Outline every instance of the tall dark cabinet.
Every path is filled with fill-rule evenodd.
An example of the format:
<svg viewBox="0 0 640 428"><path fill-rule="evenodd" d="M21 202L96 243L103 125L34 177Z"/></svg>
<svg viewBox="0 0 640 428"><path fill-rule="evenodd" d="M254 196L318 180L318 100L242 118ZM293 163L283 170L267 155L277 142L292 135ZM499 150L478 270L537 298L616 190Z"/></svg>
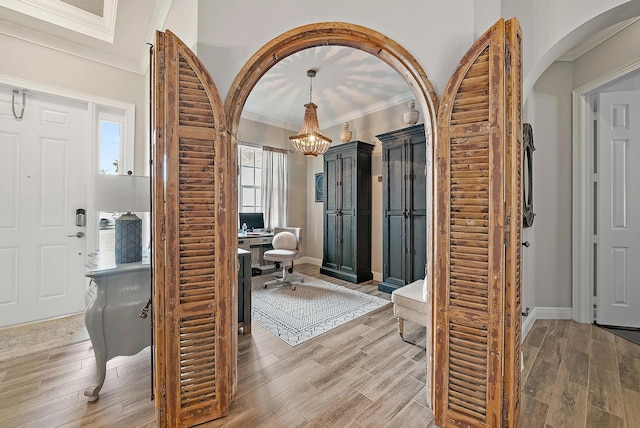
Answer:
<svg viewBox="0 0 640 428"><path fill-rule="evenodd" d="M426 256L426 142L423 124L410 127L375 136L382 142L382 205L383 253L383 280L377 288L381 291L390 293L394 290L425 276Z"/></svg>
<svg viewBox="0 0 640 428"><path fill-rule="evenodd" d="M331 147L324 155L324 214L323 259L321 273L355 283L371 280L373 277L371 269L371 155L374 145L360 141L353 141L348 143Z"/></svg>

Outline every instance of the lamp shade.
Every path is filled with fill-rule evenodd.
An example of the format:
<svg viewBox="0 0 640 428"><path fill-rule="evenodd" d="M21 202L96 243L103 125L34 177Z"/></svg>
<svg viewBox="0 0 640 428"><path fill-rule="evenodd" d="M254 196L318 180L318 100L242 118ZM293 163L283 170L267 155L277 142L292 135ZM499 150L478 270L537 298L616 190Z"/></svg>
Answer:
<svg viewBox="0 0 640 428"><path fill-rule="evenodd" d="M132 213L150 211L150 178L145 176L121 175L109 175L103 174L94 176L94 209L98 212L114 212L127 213L118 217L115 222L115 237L114 248L116 264L139 262L142 258L142 220Z"/></svg>
<svg viewBox="0 0 640 428"><path fill-rule="evenodd" d="M111 212L145 212L150 211L150 178L146 176L99 174L94 177L94 208L96 211Z"/></svg>

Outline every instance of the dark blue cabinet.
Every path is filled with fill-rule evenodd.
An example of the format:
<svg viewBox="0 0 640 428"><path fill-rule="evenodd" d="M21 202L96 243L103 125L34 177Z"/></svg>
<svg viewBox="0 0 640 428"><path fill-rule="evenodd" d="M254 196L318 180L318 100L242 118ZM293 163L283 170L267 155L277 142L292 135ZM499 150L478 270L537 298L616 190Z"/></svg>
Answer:
<svg viewBox="0 0 640 428"><path fill-rule="evenodd" d="M426 261L426 139L423 124L375 136L382 142L382 187L383 281L379 284L378 289L388 293L418 279L424 278Z"/></svg>
<svg viewBox="0 0 640 428"><path fill-rule="evenodd" d="M324 155L323 258L321 273L355 283L371 280L373 276L371 270L371 154L375 146L361 141L354 141L331 147Z"/></svg>

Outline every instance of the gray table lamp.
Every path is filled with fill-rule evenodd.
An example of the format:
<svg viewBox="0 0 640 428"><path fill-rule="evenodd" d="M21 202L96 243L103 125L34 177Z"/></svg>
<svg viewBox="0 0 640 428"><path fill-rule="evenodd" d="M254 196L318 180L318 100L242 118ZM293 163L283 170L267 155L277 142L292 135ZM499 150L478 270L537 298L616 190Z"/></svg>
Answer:
<svg viewBox="0 0 640 428"><path fill-rule="evenodd" d="M142 220L133 212L146 212L150 210L150 179L146 176L107 174L99 174L94 177L94 209L98 212L118 212L123 213L115 220L115 263L119 264L137 262L142 260Z"/></svg>

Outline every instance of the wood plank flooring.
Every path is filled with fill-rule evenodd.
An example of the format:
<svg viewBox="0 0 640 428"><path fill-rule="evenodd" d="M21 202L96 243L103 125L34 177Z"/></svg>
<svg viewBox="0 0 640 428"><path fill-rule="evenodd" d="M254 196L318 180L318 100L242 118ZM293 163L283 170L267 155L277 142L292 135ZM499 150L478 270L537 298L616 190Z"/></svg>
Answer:
<svg viewBox="0 0 640 428"><path fill-rule="evenodd" d="M640 428L640 346L597 327L568 320L536 320L523 344L524 366L522 388L522 403L520 428L614 428Z"/></svg>
<svg viewBox="0 0 640 428"><path fill-rule="evenodd" d="M418 345L407 344L399 339L390 304L296 347L291 347L254 323L252 334L238 337L238 391L227 417L203 426L208 427L408 427L434 427L425 392L425 328L407 323L408 338ZM640 428L640 347L594 326L559 320L537 320L523 343L524 363L520 428L538 427L545 428L598 427ZM96 403L87 403L83 390L94 382L95 362L89 341L58 349L0 363L0 427L156 427L154 403L149 400L150 382L149 348L135 356L114 358L107 364L107 379ZM299 265L297 271L388 299L388 294L377 292L377 283L352 284L319 274L317 266Z"/></svg>
<svg viewBox="0 0 640 428"><path fill-rule="evenodd" d="M390 304L300 345L291 347L253 322L251 335L238 336L238 391L227 417L203 426L212 427L434 427L432 412L428 409L425 388L425 328L406 322L407 338L417 345L402 342L397 332ZM0 364L0 427L152 427L156 426L154 403L149 400L150 380L149 348L132 357L117 357L108 362L106 380L97 402L89 404L83 394L84 389L94 382L95 362L89 341L5 362ZM388 294L377 292L377 282L352 284L319 274L317 266L303 264L295 267L297 271L388 299Z"/></svg>

